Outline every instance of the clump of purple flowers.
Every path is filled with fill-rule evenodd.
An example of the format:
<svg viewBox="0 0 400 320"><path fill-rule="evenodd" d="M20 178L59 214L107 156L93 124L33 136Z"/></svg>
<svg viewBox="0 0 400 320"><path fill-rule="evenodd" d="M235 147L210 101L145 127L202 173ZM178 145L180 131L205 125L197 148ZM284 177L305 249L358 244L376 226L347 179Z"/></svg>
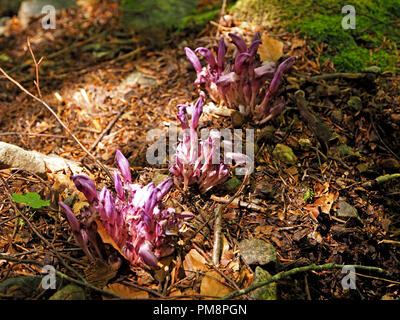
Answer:
<svg viewBox="0 0 400 320"><path fill-rule="evenodd" d="M157 267L158 261L161 257L171 254L174 250L173 236L177 234L186 219L190 219L192 214L184 212L178 215L173 208L162 209L160 201L170 190L173 182L171 177L157 186L153 183L144 186L133 184L128 161L118 149L116 155L116 164L122 176L122 180L118 172L114 172L115 195L105 187L99 193L96 189L95 183L88 177L81 175L73 176L72 179L79 191L83 192L90 205L81 213L82 221L78 221L71 208L64 204L60 203L64 211L77 243L91 259L96 255L101 257L101 251L98 244L96 230L93 226L94 218L99 217L106 230L125 256L133 265L139 265L143 263L148 266ZM89 242L93 244L94 250L88 246Z"/></svg>
<svg viewBox="0 0 400 320"><path fill-rule="evenodd" d="M284 74L288 72L294 63L295 57L290 57L281 63L277 68L274 62L262 64L257 54L258 47L261 43L261 37L258 32L254 37L252 42L248 48L243 38L231 33L229 35L237 48L237 52L233 60L226 58L227 48L223 37L221 38L216 52L216 58L208 48L200 47L193 51L187 47L184 48L188 60L192 63L197 73L195 84L199 86L203 85L212 99L219 104L222 101L230 108L238 110L246 116L250 115L255 123L260 124L264 123L280 113L281 113L285 106L284 100L279 97L281 81ZM197 53L201 55L207 63L203 68L199 59ZM269 88L264 89L264 86L267 80L270 80Z"/></svg>
<svg viewBox="0 0 400 320"><path fill-rule="evenodd" d="M200 97L194 105L178 105L178 111L177 116L181 124L183 132L182 138L179 143L176 150L176 161L174 165L170 167L169 171L175 175L175 182L178 186L183 184L183 190L188 191L188 185L197 184L201 193L205 193L215 186L226 181L230 171L232 160L236 161L236 165L249 164L252 160L247 156L241 153L225 152L225 157L230 163L224 163L221 159L220 153L221 139L220 133L215 131L211 131L209 137L203 140L198 138L198 131L199 119L202 113L203 103L203 97ZM190 124L187 115L187 110L189 106L192 111L192 115Z"/></svg>

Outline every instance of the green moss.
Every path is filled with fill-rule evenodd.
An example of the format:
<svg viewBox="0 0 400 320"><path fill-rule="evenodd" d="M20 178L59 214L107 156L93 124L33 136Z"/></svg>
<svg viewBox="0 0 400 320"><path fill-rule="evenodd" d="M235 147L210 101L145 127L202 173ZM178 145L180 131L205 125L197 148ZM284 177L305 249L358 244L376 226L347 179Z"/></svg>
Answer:
<svg viewBox="0 0 400 320"><path fill-rule="evenodd" d="M317 14L310 18L303 20L298 26L301 32L308 37L320 42L324 42L339 47L344 47L353 46L356 44L353 38L349 32L341 27L342 16L336 15L325 15Z"/></svg>
<svg viewBox="0 0 400 320"><path fill-rule="evenodd" d="M338 55L331 57L331 59L337 69L341 71L350 72L356 72L362 69L366 64L371 65L371 57L368 50L364 48L361 48L356 46L354 47L346 48L342 49Z"/></svg>
<svg viewBox="0 0 400 320"><path fill-rule="evenodd" d="M193 15L188 16L183 18L182 23L178 24L175 26L178 30L188 28L202 28L210 21L218 17L219 11L220 13L220 9L221 8Z"/></svg>
<svg viewBox="0 0 400 320"><path fill-rule="evenodd" d="M371 65L377 65L383 70L395 73L399 72L400 59L396 53L397 45L400 41L400 31L394 22L399 20L400 6L400 0L375 1L371 0L354 0L350 3L344 0L337 1L331 0L290 0L280 3L283 14L281 21L291 31L298 31L309 39L315 40L317 44L324 43L328 45L320 58L322 62L328 59L332 61L338 71L347 72L356 72ZM346 15L341 13L341 8L349 4L354 5L356 12L356 29L343 29L341 25L342 18ZM385 46L381 45L385 40Z"/></svg>

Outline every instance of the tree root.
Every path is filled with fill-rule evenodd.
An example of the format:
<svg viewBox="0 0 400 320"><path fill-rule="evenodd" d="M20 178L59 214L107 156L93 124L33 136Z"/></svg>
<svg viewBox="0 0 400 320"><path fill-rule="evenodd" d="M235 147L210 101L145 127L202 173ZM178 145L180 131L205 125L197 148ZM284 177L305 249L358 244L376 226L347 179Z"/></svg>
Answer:
<svg viewBox="0 0 400 320"><path fill-rule="evenodd" d="M79 174L84 172L84 169L76 162L59 157L55 155L47 155L34 151L27 151L17 146L0 141L0 169L15 168L32 172L41 176L45 176L48 170L53 173L61 170L68 169L74 174Z"/></svg>

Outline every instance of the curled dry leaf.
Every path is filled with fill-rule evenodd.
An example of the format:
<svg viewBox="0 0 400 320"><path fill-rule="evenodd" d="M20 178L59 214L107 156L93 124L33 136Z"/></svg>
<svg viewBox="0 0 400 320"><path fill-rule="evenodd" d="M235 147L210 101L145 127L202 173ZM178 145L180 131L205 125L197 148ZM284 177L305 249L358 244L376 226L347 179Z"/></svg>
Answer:
<svg viewBox="0 0 400 320"><path fill-rule="evenodd" d="M225 236L223 234L222 241L222 252L220 261L221 265L221 266L226 267L232 260L234 256L234 254L232 250L230 250L230 247L228 242Z"/></svg>
<svg viewBox="0 0 400 320"><path fill-rule="evenodd" d="M194 249L191 249L187 255L186 254L185 259L183 263L184 270L187 277L191 276L195 273L199 271L206 271L209 269L206 264L207 263L204 257Z"/></svg>
<svg viewBox="0 0 400 320"><path fill-rule="evenodd" d="M112 283L103 288L103 290L113 293L125 298L130 299L148 299L149 295L146 291L135 289L131 287L118 283ZM103 296L103 300L108 300L109 298L105 296Z"/></svg>
<svg viewBox="0 0 400 320"><path fill-rule="evenodd" d="M103 242L104 243L109 244L115 249L126 259L127 259L123 253L115 242L109 234L105 228L102 223L99 219L95 219L94 221L96 222L97 226L97 232L100 236Z"/></svg>
<svg viewBox="0 0 400 320"><path fill-rule="evenodd" d="M207 272L204 276L201 283L200 290L200 294L205 296L209 296L222 297L232 292L232 289L225 285L225 280L219 273L214 270Z"/></svg>

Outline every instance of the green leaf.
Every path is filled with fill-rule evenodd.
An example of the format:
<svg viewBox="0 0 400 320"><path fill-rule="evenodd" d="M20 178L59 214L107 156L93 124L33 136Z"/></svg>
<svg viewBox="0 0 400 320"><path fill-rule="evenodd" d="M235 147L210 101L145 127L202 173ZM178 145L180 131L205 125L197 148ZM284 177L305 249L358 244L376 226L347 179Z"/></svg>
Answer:
<svg viewBox="0 0 400 320"><path fill-rule="evenodd" d="M40 195L38 193L34 192L30 192L25 194L21 194L13 193L12 196L13 200L17 203L20 203L25 204L35 209L38 209L49 205L51 201L47 200L47 201L41 199Z"/></svg>
<svg viewBox="0 0 400 320"><path fill-rule="evenodd" d="M313 191L309 189L308 188L305 194L303 199L305 203L311 202L314 196L315 195Z"/></svg>

